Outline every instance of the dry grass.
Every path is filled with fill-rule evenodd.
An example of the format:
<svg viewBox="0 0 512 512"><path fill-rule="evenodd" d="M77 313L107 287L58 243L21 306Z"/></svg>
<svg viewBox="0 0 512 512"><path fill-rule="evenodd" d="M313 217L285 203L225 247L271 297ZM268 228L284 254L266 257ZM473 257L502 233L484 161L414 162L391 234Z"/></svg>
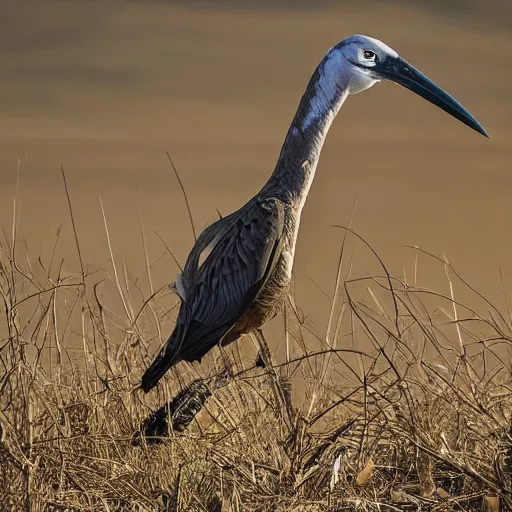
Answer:
<svg viewBox="0 0 512 512"><path fill-rule="evenodd" d="M510 353L512 325L509 313L503 314L475 292L475 308L457 303L453 285L466 286L446 260L439 260L440 270L446 272L448 295L438 294L389 275L383 264L381 275L359 278L350 277L351 262L342 257L327 337L314 335L291 301L285 316L287 331L287 362L273 363L264 340L260 340L265 363L218 369L199 375L197 365L173 372L147 398L135 391L141 373L172 327L175 300L167 287L154 290L148 258L146 292L140 280L131 278L126 266L113 264L111 271L90 272L82 265L78 274L64 275L57 248L48 260L30 258L17 240L17 220L0 245L0 291L4 305L0 349L0 510L195 511L512 510L512 435L510 419L512 400ZM185 389L171 407L163 407L158 416L159 426L148 428L150 413L170 401L180 389ZM107 289L116 290L117 298L108 303L103 298ZM193 395L194 412L187 411L187 396ZM177 428L177 408L185 418ZM361 242L350 230L346 237Z"/></svg>

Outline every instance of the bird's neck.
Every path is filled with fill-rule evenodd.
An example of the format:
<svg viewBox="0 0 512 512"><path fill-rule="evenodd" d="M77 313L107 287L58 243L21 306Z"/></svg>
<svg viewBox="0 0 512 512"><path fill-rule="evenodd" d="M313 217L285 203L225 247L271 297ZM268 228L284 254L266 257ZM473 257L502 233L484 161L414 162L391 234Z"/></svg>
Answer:
<svg viewBox="0 0 512 512"><path fill-rule="evenodd" d="M274 171L270 178L261 191L265 195L272 195L301 210L314 177L317 165L323 145L329 129L340 108L348 94L348 82L345 78L342 57L331 51L325 56L316 69L299 104L297 111L286 136Z"/></svg>

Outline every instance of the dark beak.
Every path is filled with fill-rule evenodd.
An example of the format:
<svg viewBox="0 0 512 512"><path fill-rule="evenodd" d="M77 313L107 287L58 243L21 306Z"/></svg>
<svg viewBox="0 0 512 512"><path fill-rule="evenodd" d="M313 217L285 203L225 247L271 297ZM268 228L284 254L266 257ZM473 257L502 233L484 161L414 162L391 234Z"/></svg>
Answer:
<svg viewBox="0 0 512 512"><path fill-rule="evenodd" d="M456 100L432 81L400 57L388 57L383 62L376 65L372 70L375 74L375 78L387 79L407 88L443 110L479 133L489 138L488 134L484 127Z"/></svg>

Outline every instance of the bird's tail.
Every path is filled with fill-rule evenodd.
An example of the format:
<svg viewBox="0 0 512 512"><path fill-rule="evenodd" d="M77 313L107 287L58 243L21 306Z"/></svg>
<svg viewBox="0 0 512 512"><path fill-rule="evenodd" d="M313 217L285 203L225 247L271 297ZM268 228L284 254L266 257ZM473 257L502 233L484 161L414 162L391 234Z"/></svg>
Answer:
<svg viewBox="0 0 512 512"><path fill-rule="evenodd" d="M183 359L180 354L184 331L183 327L177 324L168 341L154 360L142 376L140 387L147 394L152 388L156 386L159 381L170 368Z"/></svg>

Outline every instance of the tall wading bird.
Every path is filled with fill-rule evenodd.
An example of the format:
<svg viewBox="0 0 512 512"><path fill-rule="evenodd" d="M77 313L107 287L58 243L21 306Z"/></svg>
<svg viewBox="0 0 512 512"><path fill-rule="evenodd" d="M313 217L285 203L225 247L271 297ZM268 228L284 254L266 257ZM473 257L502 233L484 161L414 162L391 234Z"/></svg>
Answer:
<svg viewBox="0 0 512 512"><path fill-rule="evenodd" d="M200 235L187 260L182 274L177 276L175 288L182 301L175 327L168 341L142 377L141 388L148 393L170 367L181 361L198 361L217 344L224 346L252 331L257 331L278 312L283 303L290 280L301 214L308 194L327 133L342 104L349 95L360 93L382 80L389 80L407 88L445 111L463 123L487 137L487 131L462 105L381 41L361 35L354 35L339 42L328 51L313 73L287 134L274 171L262 189L240 209L208 226Z"/></svg>

